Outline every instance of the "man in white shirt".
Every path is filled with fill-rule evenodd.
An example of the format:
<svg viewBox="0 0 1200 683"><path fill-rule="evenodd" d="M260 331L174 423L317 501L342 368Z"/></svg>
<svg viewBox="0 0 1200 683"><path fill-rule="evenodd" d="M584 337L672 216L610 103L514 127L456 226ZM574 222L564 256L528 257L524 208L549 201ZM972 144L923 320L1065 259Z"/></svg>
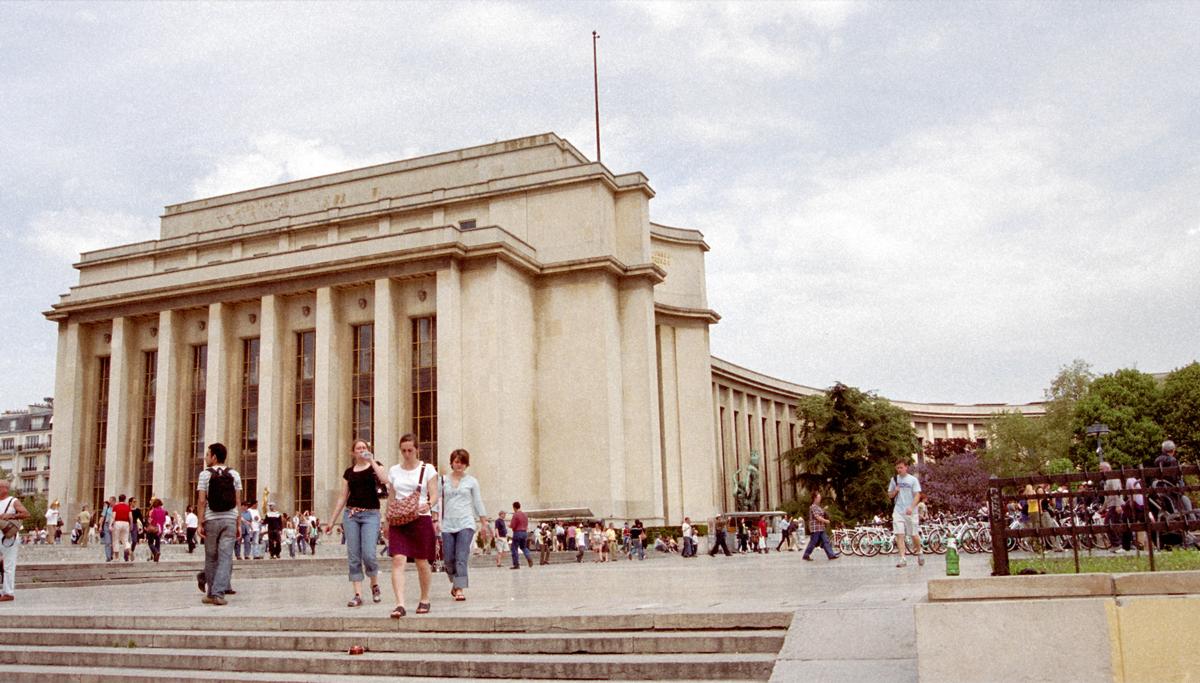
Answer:
<svg viewBox="0 0 1200 683"><path fill-rule="evenodd" d="M685 517L681 527L681 535L683 539L683 549L681 555L683 557L693 557L695 554L695 549L693 545L692 534L692 525L689 517Z"/></svg>
<svg viewBox="0 0 1200 683"><path fill-rule="evenodd" d="M923 497L919 481L915 476L908 474L908 463L900 459L895 465L896 475L889 480L888 495L893 501L893 530L900 558L897 567L906 567L906 537L912 537L919 566L925 565L920 535L918 505Z"/></svg>
<svg viewBox="0 0 1200 683"><path fill-rule="evenodd" d="M185 519L186 537L189 554L193 553L196 546L196 533L198 526L198 518L191 506L188 506Z"/></svg>

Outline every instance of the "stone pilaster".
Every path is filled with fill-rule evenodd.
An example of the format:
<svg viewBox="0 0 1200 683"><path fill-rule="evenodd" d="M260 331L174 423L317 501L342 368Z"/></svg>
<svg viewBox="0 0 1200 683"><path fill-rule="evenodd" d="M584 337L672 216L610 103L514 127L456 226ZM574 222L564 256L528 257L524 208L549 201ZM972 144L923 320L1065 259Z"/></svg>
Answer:
<svg viewBox="0 0 1200 683"><path fill-rule="evenodd" d="M76 322L62 321L58 323L57 371L55 385L55 408L51 455L52 466L49 487L49 500L60 500L64 523L73 519L82 505L90 500L90 474L84 436L88 420L84 412L86 404L85 359L81 326Z"/></svg>
<svg viewBox="0 0 1200 683"><path fill-rule="evenodd" d="M271 497L279 501L282 510L294 509L294 500L290 484L292 443L285 435L285 409L288 398L283 395L285 389L286 347L284 336L286 332L282 302L276 294L262 297L259 316L260 330L257 472L259 493L264 487L271 491ZM210 366L212 352L210 347Z"/></svg>
<svg viewBox="0 0 1200 683"><path fill-rule="evenodd" d="M336 292L330 287L320 287L316 293L316 339L314 417L314 468L313 501L314 513L323 517L332 513L333 507L342 487L339 474L349 461L347 454L350 448L350 423L348 419L350 351L348 331L336 302Z"/></svg>
<svg viewBox="0 0 1200 683"><path fill-rule="evenodd" d="M185 353L180 341L180 314L170 310L163 310L159 315L157 338L158 342L152 491L162 499L167 510L180 510L193 499L184 489L187 476L184 468L190 466L188 451L180 436L186 433L188 418L181 410L186 398L181 380ZM144 501L148 508L151 501Z"/></svg>
<svg viewBox="0 0 1200 683"><path fill-rule="evenodd" d="M398 283L389 278L375 280L374 318L375 373L374 378L374 452L378 460L388 465L399 462L398 440L403 431L400 422L401 403L405 388L400 383L401 371L399 347L408 332L401 327L404 321Z"/></svg>
<svg viewBox="0 0 1200 683"><path fill-rule="evenodd" d="M117 317L112 320L105 473L105 496L133 495L133 488L136 481L136 459L132 449L133 435L141 433L135 427L136 398L134 388L134 377L138 366L134 346L134 323L125 317Z"/></svg>
<svg viewBox="0 0 1200 683"><path fill-rule="evenodd" d="M448 265L436 272L436 304L437 338L436 350L437 374L438 457L439 467L448 467L450 451L461 446L463 442L462 379L462 340L461 273L457 262L451 260Z"/></svg>

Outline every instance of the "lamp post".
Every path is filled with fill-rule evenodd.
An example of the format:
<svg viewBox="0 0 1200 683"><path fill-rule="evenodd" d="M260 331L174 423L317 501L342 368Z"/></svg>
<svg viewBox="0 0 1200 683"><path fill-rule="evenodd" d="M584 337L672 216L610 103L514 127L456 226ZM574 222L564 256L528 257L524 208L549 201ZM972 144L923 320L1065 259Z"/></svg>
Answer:
<svg viewBox="0 0 1200 683"><path fill-rule="evenodd" d="M1097 444L1096 452L1099 458L1099 462L1103 462L1102 439L1103 435L1110 433L1110 430L1107 425L1097 422L1086 428L1086 433L1090 435L1094 434L1096 436Z"/></svg>

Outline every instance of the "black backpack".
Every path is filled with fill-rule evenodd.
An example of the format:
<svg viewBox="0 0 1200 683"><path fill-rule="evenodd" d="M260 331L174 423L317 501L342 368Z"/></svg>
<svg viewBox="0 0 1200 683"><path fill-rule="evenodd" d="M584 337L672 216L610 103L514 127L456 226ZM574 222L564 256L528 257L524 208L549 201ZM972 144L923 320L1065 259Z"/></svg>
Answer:
<svg viewBox="0 0 1200 683"><path fill-rule="evenodd" d="M231 510L236 506L236 493L233 472L228 468L209 468L210 478L208 484L208 492L207 496L208 506L213 512L223 512Z"/></svg>

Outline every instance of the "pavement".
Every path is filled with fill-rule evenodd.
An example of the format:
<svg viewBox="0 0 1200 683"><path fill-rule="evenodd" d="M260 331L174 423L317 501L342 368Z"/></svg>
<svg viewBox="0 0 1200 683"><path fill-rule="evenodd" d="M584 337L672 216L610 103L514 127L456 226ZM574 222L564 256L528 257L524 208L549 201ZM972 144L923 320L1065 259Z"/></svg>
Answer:
<svg viewBox="0 0 1200 683"><path fill-rule="evenodd" d="M453 602L445 574L434 574L431 595L434 616L570 616L705 612L793 612L795 616L777 662L772 680L864 681L867 676L890 681L916 681L914 604L926 600L926 580L944 576L944 557L931 555L925 567L895 568L896 556L844 557L830 562L817 552L812 562L802 562L800 552L685 558L674 555L605 563L558 564L511 570L506 567L472 566L466 602ZM383 602L354 608L344 606L352 593L345 573L239 579L236 562L233 583L238 592L225 607L201 605L201 594L192 580L70 588L62 587L19 590L16 601L0 604L0 613L174 616L227 614L240 616L371 617L386 619L395 602L388 577L389 560L381 563ZM990 574L990 555L962 555L961 575L980 578ZM410 564L406 572L406 600L411 613L418 599L415 570ZM326 544L322 557L342 551L340 546ZM38 553L23 555L36 563ZM44 561L64 561L47 555Z"/></svg>

